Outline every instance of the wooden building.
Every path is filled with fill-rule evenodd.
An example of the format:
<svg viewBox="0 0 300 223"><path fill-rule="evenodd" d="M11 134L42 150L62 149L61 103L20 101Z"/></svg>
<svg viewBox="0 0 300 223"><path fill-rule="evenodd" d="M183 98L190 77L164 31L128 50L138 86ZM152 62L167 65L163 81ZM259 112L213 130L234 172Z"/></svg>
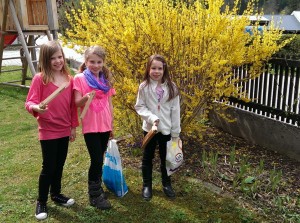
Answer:
<svg viewBox="0 0 300 223"><path fill-rule="evenodd" d="M26 75L28 66L33 76L37 71L37 65L36 50L38 47L35 41L38 36L47 35L49 40L57 39L57 32L59 27L58 22L57 9L56 0L0 0L0 75L4 72L11 72L8 70L2 70L2 60L17 59L15 58L3 58L3 51L14 39L18 37L21 43L20 50L20 58L22 62L22 77L21 84L24 85L27 77ZM12 83L5 83L8 84L15 85Z"/></svg>

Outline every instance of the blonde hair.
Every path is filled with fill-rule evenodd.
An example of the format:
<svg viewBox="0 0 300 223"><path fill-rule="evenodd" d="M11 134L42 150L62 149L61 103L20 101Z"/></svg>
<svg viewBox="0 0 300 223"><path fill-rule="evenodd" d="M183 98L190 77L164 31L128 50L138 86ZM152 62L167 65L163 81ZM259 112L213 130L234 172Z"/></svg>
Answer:
<svg viewBox="0 0 300 223"><path fill-rule="evenodd" d="M84 53L84 58L85 62L80 65L78 70L81 74L86 68L86 61L88 61L89 57L93 54L99 56L104 62L106 58L106 54L105 49L99 46L92 46L88 48L87 48ZM104 65L102 69L104 75L108 82L110 87L112 87L112 81L113 83L112 76L112 75L107 66Z"/></svg>
<svg viewBox="0 0 300 223"><path fill-rule="evenodd" d="M61 51L62 55L63 55L64 63L63 67L61 71L64 74L69 78L70 72L68 68L63 50L61 46L58 41L52 40L54 41L49 41L43 44L40 49L39 58L39 70L41 73L43 81L44 84L48 84L49 82L54 81L54 76L51 67L51 58L53 54L59 51Z"/></svg>

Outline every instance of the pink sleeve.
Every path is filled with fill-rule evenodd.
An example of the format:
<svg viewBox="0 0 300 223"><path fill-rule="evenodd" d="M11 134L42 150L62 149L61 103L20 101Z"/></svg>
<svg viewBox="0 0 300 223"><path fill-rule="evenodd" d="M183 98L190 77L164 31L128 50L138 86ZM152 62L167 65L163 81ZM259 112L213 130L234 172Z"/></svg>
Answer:
<svg viewBox="0 0 300 223"><path fill-rule="evenodd" d="M41 102L42 88L42 80L40 74L36 74L33 79L29 90L25 104L25 109L35 117L37 117L37 113L32 110L32 105L36 105L40 103Z"/></svg>
<svg viewBox="0 0 300 223"><path fill-rule="evenodd" d="M74 86L74 80L72 77L71 81L72 87L71 104L71 127L74 128L79 126L78 115L78 111L77 107L75 103Z"/></svg>
<svg viewBox="0 0 300 223"><path fill-rule="evenodd" d="M114 88L111 88L108 93L110 97L111 96L112 96L116 94L116 92Z"/></svg>
<svg viewBox="0 0 300 223"><path fill-rule="evenodd" d="M81 94L83 90L82 91L81 77L80 75L82 74L77 74L73 79L73 89L79 91Z"/></svg>

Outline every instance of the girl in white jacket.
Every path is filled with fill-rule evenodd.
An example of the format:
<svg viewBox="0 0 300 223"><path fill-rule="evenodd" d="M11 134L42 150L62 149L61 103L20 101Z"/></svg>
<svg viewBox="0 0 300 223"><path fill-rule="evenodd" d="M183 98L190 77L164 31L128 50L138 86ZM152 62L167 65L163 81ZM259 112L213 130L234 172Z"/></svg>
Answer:
<svg viewBox="0 0 300 223"><path fill-rule="evenodd" d="M143 82L140 84L135 108L137 112L143 119L143 124L144 136L151 130L153 126L157 126L158 133L152 138L143 151L142 168L143 184L142 195L145 200L150 200L152 197L152 168L153 166L152 161L154 157L156 145L159 145L159 153L161 162L160 166L163 190L167 197L175 198L175 193L171 185L171 180L166 171L166 147L167 141L173 140L177 140L181 131L180 124L180 109L179 90L173 81L171 81L166 60L160 55L151 55L148 61Z"/></svg>

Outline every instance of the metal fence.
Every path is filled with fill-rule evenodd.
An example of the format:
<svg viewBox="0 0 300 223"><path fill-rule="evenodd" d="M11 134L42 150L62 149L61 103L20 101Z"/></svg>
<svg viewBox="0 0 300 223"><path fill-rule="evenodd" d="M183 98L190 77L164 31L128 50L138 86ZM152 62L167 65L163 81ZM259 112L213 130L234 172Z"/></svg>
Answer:
<svg viewBox="0 0 300 223"><path fill-rule="evenodd" d="M240 97L226 96L227 100L226 100L229 105L267 117L296 126L300 126L300 75L300 61L298 60L278 58L273 58L266 65L265 71L257 78L250 80L244 80L247 75L247 70L246 66L237 68L234 71L234 77L245 81L237 82L235 87L239 87L243 93L241 93ZM246 98L250 100L242 100L242 98Z"/></svg>

